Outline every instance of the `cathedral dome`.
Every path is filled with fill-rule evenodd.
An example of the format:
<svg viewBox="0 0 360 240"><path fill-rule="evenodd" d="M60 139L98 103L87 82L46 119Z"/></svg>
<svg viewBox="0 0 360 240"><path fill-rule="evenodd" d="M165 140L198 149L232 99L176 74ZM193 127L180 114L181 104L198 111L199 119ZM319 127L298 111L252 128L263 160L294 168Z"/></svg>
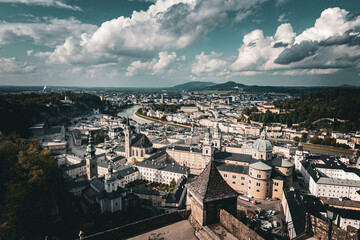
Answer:
<svg viewBox="0 0 360 240"><path fill-rule="evenodd" d="M255 141L252 147L258 151L267 152L273 151L273 147L270 141L268 139L267 141L266 132L264 131L262 131L260 138Z"/></svg>

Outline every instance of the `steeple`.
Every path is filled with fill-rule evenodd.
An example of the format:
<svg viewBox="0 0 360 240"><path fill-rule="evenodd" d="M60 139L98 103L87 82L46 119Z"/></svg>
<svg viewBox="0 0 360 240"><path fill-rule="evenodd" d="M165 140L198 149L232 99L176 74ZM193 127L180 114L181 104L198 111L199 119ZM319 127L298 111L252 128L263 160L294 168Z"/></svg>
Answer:
<svg viewBox="0 0 360 240"><path fill-rule="evenodd" d="M108 168L108 172L105 176L105 190L109 193L117 190L117 184L115 183L116 181L116 177L113 173L113 168L111 164L109 164Z"/></svg>
<svg viewBox="0 0 360 240"><path fill-rule="evenodd" d="M216 149L221 150L222 143L222 139L221 132L219 128L219 123L217 122L213 132L213 137L212 141Z"/></svg>
<svg viewBox="0 0 360 240"><path fill-rule="evenodd" d="M219 138L220 130L219 129L219 125L217 121L215 128L214 127L213 137L215 138Z"/></svg>
<svg viewBox="0 0 360 240"><path fill-rule="evenodd" d="M211 135L210 130L208 127L206 134L205 132L204 144L209 145L211 144Z"/></svg>
<svg viewBox="0 0 360 240"><path fill-rule="evenodd" d="M127 158L131 157L131 135L130 124L129 117L127 117L127 120L124 128L125 142L125 157Z"/></svg>
<svg viewBox="0 0 360 240"><path fill-rule="evenodd" d="M89 132L88 145L86 150L87 154L88 159L89 158L91 158L95 157L95 151L96 151L94 147L93 140L93 136L92 136L93 134L90 130Z"/></svg>
<svg viewBox="0 0 360 240"><path fill-rule="evenodd" d="M86 164L86 168L87 176L89 180L94 177L97 177L97 160L95 156L95 150L93 142L93 138L92 134L93 134L90 130L89 132L89 136L87 149Z"/></svg>
<svg viewBox="0 0 360 240"><path fill-rule="evenodd" d="M265 129L263 129L260 136L260 139L266 140L267 138L267 133Z"/></svg>
<svg viewBox="0 0 360 240"><path fill-rule="evenodd" d="M223 178L219 172L213 160L211 160L207 165L203 172L191 182L186 185L191 194L194 195L201 205L207 202L216 201L224 199L233 197L237 197L239 194L229 186L227 182Z"/></svg>

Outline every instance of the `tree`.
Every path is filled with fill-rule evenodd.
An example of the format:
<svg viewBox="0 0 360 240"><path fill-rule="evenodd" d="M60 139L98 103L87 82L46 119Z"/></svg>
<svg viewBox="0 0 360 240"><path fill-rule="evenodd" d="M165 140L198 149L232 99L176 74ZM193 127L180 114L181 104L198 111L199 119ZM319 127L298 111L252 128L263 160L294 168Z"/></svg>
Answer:
<svg viewBox="0 0 360 240"><path fill-rule="evenodd" d="M60 211L70 206L68 196L62 176L61 171L57 168L50 151L42 149L40 142L33 142L29 144L24 140L17 137L4 137L0 142L0 153L1 165L8 166L7 170L6 179L1 179L1 190L4 191L0 196L0 206L2 216L0 225L7 221L7 226L1 234L0 238L9 239L44 239L44 235L58 235L60 230L54 222L61 217ZM68 208L65 212L71 212Z"/></svg>

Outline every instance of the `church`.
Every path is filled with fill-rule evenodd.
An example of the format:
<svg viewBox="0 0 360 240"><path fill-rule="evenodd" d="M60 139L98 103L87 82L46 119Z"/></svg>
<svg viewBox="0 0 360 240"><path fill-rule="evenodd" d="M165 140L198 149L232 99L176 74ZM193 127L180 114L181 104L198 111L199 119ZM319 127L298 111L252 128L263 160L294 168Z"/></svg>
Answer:
<svg viewBox="0 0 360 240"><path fill-rule="evenodd" d="M217 124L212 135L209 130L205 135L202 148L193 148L190 146L173 146L166 149L166 152L171 159L180 165L189 167L192 174L199 175L205 168L212 159L224 180L236 191L244 195L260 199L273 198L281 199L283 194L283 189L292 185L292 177L294 168L294 164L288 160L278 157L273 157L273 147L271 143L267 138L266 130L262 131L260 138L255 141L250 147L246 146L239 150L242 153L234 153L222 151L222 137Z"/></svg>

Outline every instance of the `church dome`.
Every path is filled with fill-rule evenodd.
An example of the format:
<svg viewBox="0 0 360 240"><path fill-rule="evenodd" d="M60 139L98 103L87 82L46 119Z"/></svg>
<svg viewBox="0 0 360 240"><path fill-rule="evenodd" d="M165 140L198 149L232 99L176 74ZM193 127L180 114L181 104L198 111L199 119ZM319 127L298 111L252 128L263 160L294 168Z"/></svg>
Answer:
<svg viewBox="0 0 360 240"><path fill-rule="evenodd" d="M273 151L273 147L270 141L268 139L267 141L266 132L264 131L262 131L260 138L255 141L252 147L258 151L267 152Z"/></svg>

